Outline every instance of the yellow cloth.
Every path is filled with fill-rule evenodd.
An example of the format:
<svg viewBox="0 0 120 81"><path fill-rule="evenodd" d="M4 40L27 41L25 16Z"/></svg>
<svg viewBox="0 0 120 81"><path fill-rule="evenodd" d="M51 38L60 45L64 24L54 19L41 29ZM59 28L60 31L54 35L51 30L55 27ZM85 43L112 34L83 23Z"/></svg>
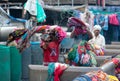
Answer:
<svg viewBox="0 0 120 81"><path fill-rule="evenodd" d="M109 80L107 81L119 81L117 77L110 75L108 75Z"/></svg>

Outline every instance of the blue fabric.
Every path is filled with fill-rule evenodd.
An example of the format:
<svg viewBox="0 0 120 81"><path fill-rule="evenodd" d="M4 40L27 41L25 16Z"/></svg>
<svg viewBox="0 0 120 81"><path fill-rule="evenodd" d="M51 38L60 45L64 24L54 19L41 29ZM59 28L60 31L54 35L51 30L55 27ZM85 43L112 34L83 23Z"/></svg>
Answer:
<svg viewBox="0 0 120 81"><path fill-rule="evenodd" d="M92 81L90 77L86 75L81 75L80 77L76 77L73 81Z"/></svg>
<svg viewBox="0 0 120 81"><path fill-rule="evenodd" d="M34 45L38 45L39 44L40 46L40 42L30 42L30 44Z"/></svg>
<svg viewBox="0 0 120 81"><path fill-rule="evenodd" d="M74 14L73 13L74 17L79 18L80 18L80 13L82 13L78 10L73 10Z"/></svg>
<svg viewBox="0 0 120 81"><path fill-rule="evenodd" d="M74 37L75 40L74 44L80 44L78 43L82 40L88 41L89 39L88 35L86 34L82 35L84 34L80 34L80 35Z"/></svg>
<svg viewBox="0 0 120 81"><path fill-rule="evenodd" d="M21 38L22 38L23 41L26 37L27 37L28 33L27 31Z"/></svg>
<svg viewBox="0 0 120 81"><path fill-rule="evenodd" d="M25 23L27 20L23 19L17 18L10 16L9 16L11 20L17 21Z"/></svg>
<svg viewBox="0 0 120 81"><path fill-rule="evenodd" d="M70 38L65 38L61 41L60 46L61 44L61 48L69 48L67 49L72 48L74 41L74 39Z"/></svg>
<svg viewBox="0 0 120 81"><path fill-rule="evenodd" d="M79 62L79 55L77 50L76 54L76 58L75 56L74 62L77 63Z"/></svg>
<svg viewBox="0 0 120 81"><path fill-rule="evenodd" d="M106 14L105 19L103 29L104 30L106 30L107 32L108 28L108 16Z"/></svg>
<svg viewBox="0 0 120 81"><path fill-rule="evenodd" d="M92 81L90 77L86 75L81 75L81 77L85 77L84 78L88 80L86 81Z"/></svg>
<svg viewBox="0 0 120 81"><path fill-rule="evenodd" d="M74 81L88 81L83 77L78 77L73 80Z"/></svg>
<svg viewBox="0 0 120 81"><path fill-rule="evenodd" d="M120 23L120 12L118 15L117 13L117 18L119 22L119 25ZM120 30L120 25L119 26L119 32ZM119 37L120 37L120 31L119 33ZM119 39L119 40L120 40L120 39Z"/></svg>
<svg viewBox="0 0 120 81"><path fill-rule="evenodd" d="M118 41L119 33L119 26L116 26L112 25L113 27L113 41Z"/></svg>

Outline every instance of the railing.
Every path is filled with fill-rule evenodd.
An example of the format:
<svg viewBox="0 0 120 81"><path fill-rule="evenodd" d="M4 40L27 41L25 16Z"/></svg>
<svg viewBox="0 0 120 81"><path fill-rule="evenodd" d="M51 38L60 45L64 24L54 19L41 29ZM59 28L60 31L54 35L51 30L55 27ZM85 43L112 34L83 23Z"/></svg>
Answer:
<svg viewBox="0 0 120 81"><path fill-rule="evenodd" d="M45 4L50 5L59 5L57 6L61 5L65 5L63 4L68 5L70 5L71 3L72 6L76 5L85 4L86 2L87 1L88 1L88 4L96 5L96 0L43 0L45 3ZM120 5L120 0L105 0L106 5Z"/></svg>
<svg viewBox="0 0 120 81"><path fill-rule="evenodd" d="M22 8L22 3L0 3L0 7L2 7L4 9L22 9L23 7Z"/></svg>

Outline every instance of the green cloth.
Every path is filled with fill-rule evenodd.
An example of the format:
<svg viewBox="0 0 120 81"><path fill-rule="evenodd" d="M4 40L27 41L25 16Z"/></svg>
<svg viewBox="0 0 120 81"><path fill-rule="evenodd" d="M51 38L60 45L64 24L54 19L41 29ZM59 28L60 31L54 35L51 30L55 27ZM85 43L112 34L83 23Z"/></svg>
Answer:
<svg viewBox="0 0 120 81"><path fill-rule="evenodd" d="M77 50L77 46L76 45L69 51L68 56L69 61L70 60L74 60L75 59Z"/></svg>
<svg viewBox="0 0 120 81"><path fill-rule="evenodd" d="M48 76L46 81L54 81L54 75L55 63L49 63L48 68Z"/></svg>
<svg viewBox="0 0 120 81"><path fill-rule="evenodd" d="M87 50L88 54L90 54L91 57L90 62L91 60L91 65L93 65L97 66L97 63L94 52L93 52L89 50L88 52Z"/></svg>
<svg viewBox="0 0 120 81"><path fill-rule="evenodd" d="M38 22L42 22L46 19L46 15L42 7L39 3L38 0L37 0L37 4L36 2L37 8L37 20Z"/></svg>

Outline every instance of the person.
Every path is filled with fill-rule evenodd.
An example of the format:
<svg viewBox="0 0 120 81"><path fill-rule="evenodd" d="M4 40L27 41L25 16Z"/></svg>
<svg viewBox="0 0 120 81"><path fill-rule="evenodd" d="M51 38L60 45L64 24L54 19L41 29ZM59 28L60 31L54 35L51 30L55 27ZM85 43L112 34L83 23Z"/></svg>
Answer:
<svg viewBox="0 0 120 81"><path fill-rule="evenodd" d="M85 23L81 20L77 18L73 17L72 17L68 19L68 24L67 22L68 27L72 28L70 27L74 28L73 29L71 33L71 38L75 38L74 39L75 42L73 46L68 53L66 59L66 63L67 63L73 66L96 66L97 62L96 63L95 55L92 51L91 45L88 43L89 40L93 38L92 32L90 32L89 25L90 24ZM93 61L94 59L94 63Z"/></svg>
<svg viewBox="0 0 120 81"><path fill-rule="evenodd" d="M74 17L72 17L68 19L68 24L67 22L68 27L72 28L70 27L74 28L73 29L70 36L72 38L74 38L75 42L75 44L77 44L82 40L87 40L87 41L93 38L93 36L89 29L89 24L85 23L79 19Z"/></svg>
<svg viewBox="0 0 120 81"><path fill-rule="evenodd" d="M43 65L48 66L49 63L53 62L55 62L53 63L58 62L59 52L59 45L62 40L66 37L66 32L63 31L61 27L57 26L50 26L49 30L48 28L47 31L43 33L41 37L41 41L42 41L40 45L43 50Z"/></svg>
<svg viewBox="0 0 120 81"><path fill-rule="evenodd" d="M95 25L93 29L93 39L89 40L90 43L93 44L96 50L99 49L99 52L97 51L98 52L97 55L100 51L100 48L102 52L103 51L105 50L105 40L104 36L100 34L101 28L101 26L99 25Z"/></svg>

